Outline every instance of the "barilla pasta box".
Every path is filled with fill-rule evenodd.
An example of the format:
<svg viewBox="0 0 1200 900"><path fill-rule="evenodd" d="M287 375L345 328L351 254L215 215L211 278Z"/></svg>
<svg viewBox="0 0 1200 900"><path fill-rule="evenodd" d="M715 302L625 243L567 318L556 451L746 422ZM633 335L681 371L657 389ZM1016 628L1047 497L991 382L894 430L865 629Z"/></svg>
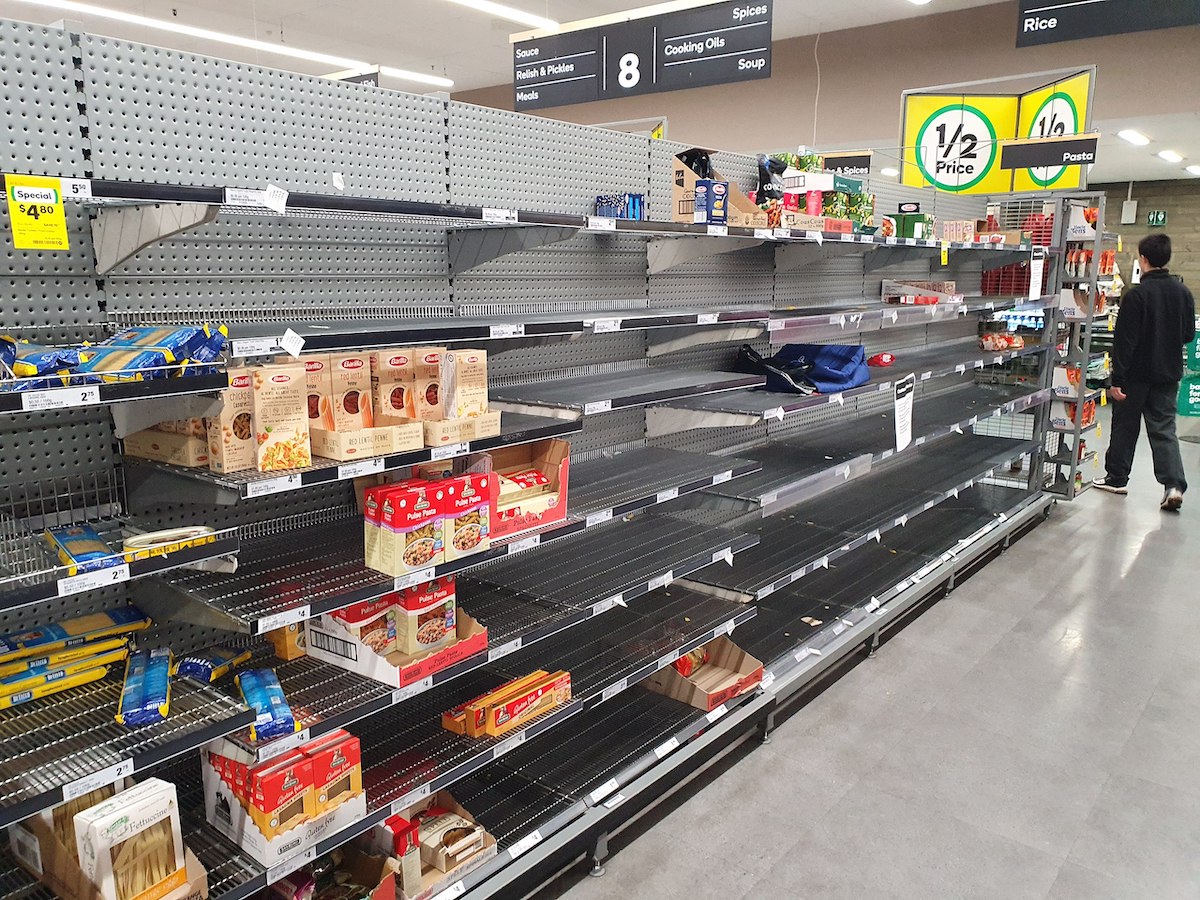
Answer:
<svg viewBox="0 0 1200 900"><path fill-rule="evenodd" d="M694 223L725 225L728 221L728 198L729 186L728 182L709 179L698 179L695 188Z"/></svg>
<svg viewBox="0 0 1200 900"><path fill-rule="evenodd" d="M303 364L294 364L257 367L251 370L256 458L257 469L262 472L286 470L311 466L311 453L306 406L306 375Z"/></svg>
<svg viewBox="0 0 1200 900"><path fill-rule="evenodd" d="M228 372L229 386L220 392L220 410L207 419L208 461L210 470L219 473L230 473L255 468L255 441L253 419L253 393L250 370L246 368L230 368Z"/></svg>
<svg viewBox="0 0 1200 900"><path fill-rule="evenodd" d="M490 502L492 474L470 474L445 480L446 498L443 523L446 560L456 560L486 550L490 545Z"/></svg>
<svg viewBox="0 0 1200 900"><path fill-rule="evenodd" d="M399 424L416 417L414 402L415 376L415 363L412 349L407 348L375 351L369 356L375 419L380 424Z"/></svg>
<svg viewBox="0 0 1200 900"><path fill-rule="evenodd" d="M321 815L345 801L362 793L361 749L359 739L343 730L339 729L306 745L301 750L312 761L316 809L316 814Z"/></svg>
<svg viewBox="0 0 1200 900"><path fill-rule="evenodd" d="M373 427L374 422L372 407L370 357L363 353L330 354L329 364L332 398L333 431L354 432Z"/></svg>
<svg viewBox="0 0 1200 900"><path fill-rule="evenodd" d="M448 419L480 416L488 410L487 352L483 349L447 350L442 356L442 385L444 396L444 417Z"/></svg>
<svg viewBox="0 0 1200 900"><path fill-rule="evenodd" d="M330 356L326 354L315 354L302 357L306 378L307 404L307 414L311 428L322 429L328 431L334 430L333 402L332 403L333 390L330 367Z"/></svg>
<svg viewBox="0 0 1200 900"><path fill-rule="evenodd" d="M444 537L442 523L445 488L439 484L409 481L396 486L383 494L380 515L379 553L380 571L395 576L422 570L445 561Z"/></svg>
<svg viewBox="0 0 1200 900"><path fill-rule="evenodd" d="M413 387L413 418L423 421L437 421L445 418L441 377L442 359L446 349L439 347L412 348L414 378Z"/></svg>

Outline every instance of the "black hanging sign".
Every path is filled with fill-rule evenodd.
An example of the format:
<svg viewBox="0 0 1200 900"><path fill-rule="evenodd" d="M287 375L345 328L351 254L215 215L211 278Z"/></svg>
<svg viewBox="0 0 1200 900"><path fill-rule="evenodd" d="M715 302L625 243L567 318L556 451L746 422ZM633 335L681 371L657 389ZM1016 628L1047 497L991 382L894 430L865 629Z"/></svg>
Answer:
<svg viewBox="0 0 1200 900"><path fill-rule="evenodd" d="M1101 36L1200 24L1200 0L1020 0L1016 47L1025 47Z"/></svg>
<svg viewBox="0 0 1200 900"><path fill-rule="evenodd" d="M515 110L520 111L588 102L622 96L662 92L771 77L772 0L744 0L740 2L721 2L681 11L514 43L514 84Z"/></svg>
<svg viewBox="0 0 1200 900"><path fill-rule="evenodd" d="M1089 165L1095 162L1099 134L1087 134L1058 138L1038 139L1001 142L1000 169L1053 169L1067 165Z"/></svg>
<svg viewBox="0 0 1200 900"><path fill-rule="evenodd" d="M830 152L823 154L822 168L825 171L848 178L860 179L869 178L873 155L873 151L851 151L836 153Z"/></svg>

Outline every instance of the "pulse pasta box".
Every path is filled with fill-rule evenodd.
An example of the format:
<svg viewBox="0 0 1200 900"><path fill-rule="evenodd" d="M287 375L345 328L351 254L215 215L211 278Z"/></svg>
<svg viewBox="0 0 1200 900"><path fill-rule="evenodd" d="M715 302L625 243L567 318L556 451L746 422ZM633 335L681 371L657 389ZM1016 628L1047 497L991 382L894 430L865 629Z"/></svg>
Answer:
<svg viewBox="0 0 1200 900"><path fill-rule="evenodd" d="M151 778L75 816L77 848L81 869L106 900L158 900L187 883L185 859L175 785L155 778Z"/></svg>
<svg viewBox="0 0 1200 900"><path fill-rule="evenodd" d="M253 395L253 414L255 437L256 467L262 472L311 467L311 453L306 406L306 374L302 364L257 367L251 371Z"/></svg>
<svg viewBox="0 0 1200 900"><path fill-rule="evenodd" d="M443 527L446 560L452 561L489 549L490 544L491 483L495 476L488 474L470 474L444 480L446 494Z"/></svg>
<svg viewBox="0 0 1200 900"><path fill-rule="evenodd" d="M444 538L442 520L446 490L439 483L425 484L406 482L383 493L379 519L378 566L368 560L368 564L389 575L398 576L421 570L445 562Z"/></svg>
<svg viewBox="0 0 1200 900"><path fill-rule="evenodd" d="M207 420L208 464L211 471L222 473L236 472L256 468L253 415L254 411L254 393L252 388L250 371L247 367L228 370L229 387L220 392L220 410Z"/></svg>

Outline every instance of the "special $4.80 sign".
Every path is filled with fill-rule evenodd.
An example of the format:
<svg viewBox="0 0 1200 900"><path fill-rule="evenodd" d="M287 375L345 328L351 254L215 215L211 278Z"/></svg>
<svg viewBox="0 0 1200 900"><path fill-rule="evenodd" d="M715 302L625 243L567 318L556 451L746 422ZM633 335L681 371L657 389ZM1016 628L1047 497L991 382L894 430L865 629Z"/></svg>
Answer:
<svg viewBox="0 0 1200 900"><path fill-rule="evenodd" d="M69 250L69 245L60 179L40 176L4 175L4 183L14 247L21 250Z"/></svg>

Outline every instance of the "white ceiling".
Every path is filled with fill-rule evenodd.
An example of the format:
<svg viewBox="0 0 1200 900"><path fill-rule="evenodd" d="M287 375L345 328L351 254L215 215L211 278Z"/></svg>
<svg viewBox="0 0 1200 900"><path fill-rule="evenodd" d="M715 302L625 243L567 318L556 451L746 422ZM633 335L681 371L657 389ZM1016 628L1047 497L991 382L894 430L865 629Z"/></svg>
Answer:
<svg viewBox="0 0 1200 900"><path fill-rule="evenodd" d="M493 17L441 0L170 0L88 0L98 6L334 55L450 77L456 92L512 82L512 60L508 35L529 27ZM836 30L985 5L1000 0L935 0L919 7L908 0L775 0L775 39ZM88 31L176 49L312 74L328 74L328 67L218 44L95 17L73 15ZM504 0L508 5L564 23L642 6L649 0ZM0 0L0 17L47 24L64 18L60 11L12 0ZM421 91L427 88L395 81L386 86Z"/></svg>

